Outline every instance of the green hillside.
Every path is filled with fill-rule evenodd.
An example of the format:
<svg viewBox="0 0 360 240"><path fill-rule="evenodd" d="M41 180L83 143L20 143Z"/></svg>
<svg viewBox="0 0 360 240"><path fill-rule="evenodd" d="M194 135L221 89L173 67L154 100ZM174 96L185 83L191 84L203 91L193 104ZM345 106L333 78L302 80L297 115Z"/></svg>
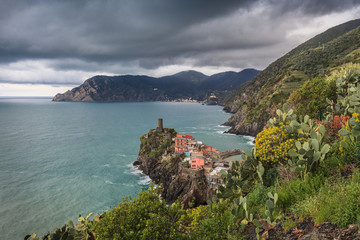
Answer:
<svg viewBox="0 0 360 240"><path fill-rule="evenodd" d="M242 84L250 80L260 72L254 69L245 69L240 72L226 72L208 76L196 71L185 71L172 75L158 78L141 75L101 76L95 76L87 80L80 86L61 94L57 94L52 101L74 101L97 102L132 102L155 101L169 101L181 99L190 99L201 101L207 101L212 94L216 96L214 104L218 103L227 95Z"/></svg>
<svg viewBox="0 0 360 240"><path fill-rule="evenodd" d="M249 135L255 135L263 129L267 120L275 114L275 110L288 100L290 94L302 86L306 81L315 77L324 77L334 70L349 62L356 63L360 62L360 18L334 27L314 37L291 51L271 64L253 79L240 87L231 95L225 101L225 110L236 114L225 123L232 127L228 132Z"/></svg>

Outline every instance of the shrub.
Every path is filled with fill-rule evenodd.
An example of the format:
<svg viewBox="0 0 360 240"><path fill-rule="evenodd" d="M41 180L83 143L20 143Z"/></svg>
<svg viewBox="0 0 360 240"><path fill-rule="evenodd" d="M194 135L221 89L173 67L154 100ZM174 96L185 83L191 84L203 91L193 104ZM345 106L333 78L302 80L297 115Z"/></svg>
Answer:
<svg viewBox="0 0 360 240"><path fill-rule="evenodd" d="M345 116L341 114L339 117L339 115L335 115L333 118L328 121L318 121L318 124L323 125L325 126L326 130L326 135L325 135L327 143L328 142L332 142L339 138L339 130L345 126L347 121L351 118L349 116Z"/></svg>
<svg viewBox="0 0 360 240"><path fill-rule="evenodd" d="M172 128L171 128L168 130L172 137L176 136L177 132Z"/></svg>
<svg viewBox="0 0 360 240"><path fill-rule="evenodd" d="M226 202L218 202L214 203L207 207L207 213L205 217L199 224L199 230L191 235L191 239L228 239L235 229L234 216L229 209L229 204Z"/></svg>
<svg viewBox="0 0 360 240"><path fill-rule="evenodd" d="M159 151L153 150L150 152L150 157L155 157L159 155Z"/></svg>
<svg viewBox="0 0 360 240"><path fill-rule="evenodd" d="M257 184L254 188L247 196L247 202L251 211L255 216L259 216L263 213L265 209L264 209L266 202L268 198L267 193L273 191L273 187L266 187L261 184Z"/></svg>
<svg viewBox="0 0 360 240"><path fill-rule="evenodd" d="M142 191L137 198L124 198L122 203L107 213L105 215L100 221L96 223L93 229L98 239L167 239L171 238L174 232L176 219L175 215L172 215L164 200L160 198L160 188L154 189L153 186L147 191ZM178 207L177 211L181 212L181 208Z"/></svg>
<svg viewBox="0 0 360 240"><path fill-rule="evenodd" d="M264 174L263 178L263 182L265 186L269 187L273 185L276 181L279 175L277 170L274 166L273 168L267 169Z"/></svg>
<svg viewBox="0 0 360 240"><path fill-rule="evenodd" d="M197 231L199 230L200 222L205 218L207 211L206 207L204 206L198 206L200 207L187 209L185 214L182 215L179 219L177 223L179 227L180 232L184 233L189 234L192 232Z"/></svg>
<svg viewBox="0 0 360 240"><path fill-rule="evenodd" d="M285 163L290 159L290 155L288 153L290 149L294 149L296 141L302 141L302 139L295 139L293 134L288 134L284 125L280 122L279 126L273 126L265 129L256 136L255 144L256 152L256 156L258 160L263 164L265 168L269 169L273 166L279 164L283 165Z"/></svg>
<svg viewBox="0 0 360 240"><path fill-rule="evenodd" d="M295 114L300 115L308 115L314 119L316 118L321 120L323 114L326 110L327 104L326 99L336 99L336 86L335 81L328 82L321 78L315 78L305 82L303 86L292 94L289 99L290 104L292 104L296 106Z"/></svg>

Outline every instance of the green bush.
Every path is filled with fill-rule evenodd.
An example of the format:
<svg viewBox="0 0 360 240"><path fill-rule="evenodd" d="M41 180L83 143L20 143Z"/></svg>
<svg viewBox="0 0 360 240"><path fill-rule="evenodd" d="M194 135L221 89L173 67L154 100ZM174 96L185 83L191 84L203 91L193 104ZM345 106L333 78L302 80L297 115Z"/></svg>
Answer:
<svg viewBox="0 0 360 240"><path fill-rule="evenodd" d="M229 209L229 204L226 202L219 202L211 204L208 208L207 213L202 221L200 221L198 230L191 235L191 239L228 239L228 238L235 228L234 220L234 216Z"/></svg>
<svg viewBox="0 0 360 240"><path fill-rule="evenodd" d="M265 210L265 206L268 199L267 193L269 192L273 192L273 187L265 187L265 186L261 184L257 184L253 189L247 196L247 201L248 205L251 210L251 214L252 213L256 216L260 216Z"/></svg>
<svg viewBox="0 0 360 240"><path fill-rule="evenodd" d="M278 173L276 168L274 166L273 168L267 169L264 174L263 179L264 185L268 187L273 186L277 180L279 174Z"/></svg>
<svg viewBox="0 0 360 240"><path fill-rule="evenodd" d="M119 203L118 206L111 210L98 222L94 225L93 230L95 232L98 239L168 239L173 237L176 219L176 218L169 209L164 200L160 199L160 188L155 189L153 186L147 191L142 191L137 198L124 198L122 203ZM183 211L180 207L176 208L179 212Z"/></svg>
<svg viewBox="0 0 360 240"><path fill-rule="evenodd" d="M321 165L321 170L320 170L324 175L328 175L333 171L336 169L339 169L343 167L345 163L345 159L341 154L340 149L339 151L340 144L338 140L336 140L331 146L330 150L327 155L322 164Z"/></svg>
<svg viewBox="0 0 360 240"><path fill-rule="evenodd" d="M172 137L173 135L173 137L176 136L177 132L172 128L171 128L168 130Z"/></svg>
<svg viewBox="0 0 360 240"><path fill-rule="evenodd" d="M153 150L150 152L150 157L155 157L159 155L159 151Z"/></svg>
<svg viewBox="0 0 360 240"><path fill-rule="evenodd" d="M310 80L306 81L304 85L290 96L289 101L291 105L295 105L296 107L295 113L298 115L304 115L302 116L308 115L314 119L319 119L323 117L322 114L326 111L327 105L326 99L336 100L336 86L335 81L326 81L322 78L315 78Z"/></svg>

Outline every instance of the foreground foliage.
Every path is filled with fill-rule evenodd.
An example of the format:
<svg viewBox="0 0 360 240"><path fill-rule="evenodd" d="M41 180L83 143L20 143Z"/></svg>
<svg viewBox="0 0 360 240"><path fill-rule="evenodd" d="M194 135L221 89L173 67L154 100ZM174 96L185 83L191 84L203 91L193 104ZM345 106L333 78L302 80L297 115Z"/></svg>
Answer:
<svg viewBox="0 0 360 240"><path fill-rule="evenodd" d="M161 187L156 188L152 185L147 191L142 191L137 198L127 197L115 207L91 220L90 215L85 218L79 217L79 224L75 226L71 221L60 229L39 238L34 234L26 236L25 239L239 239L250 234L258 239L265 236L267 226L276 226L281 223L285 231L294 227L302 219L312 219L317 225L326 222L345 228L350 224L360 224L360 74L360 66L356 65L336 72L330 78L336 79L336 101L327 101L328 114L324 120L314 120L308 115L297 115L285 104L282 109L277 110L277 117L270 119L267 126L257 137L254 149L242 155L242 161L231 162L229 170L221 173L222 185L219 185L216 197L205 206L199 206L195 208L185 209L178 201L168 206L161 197Z"/></svg>

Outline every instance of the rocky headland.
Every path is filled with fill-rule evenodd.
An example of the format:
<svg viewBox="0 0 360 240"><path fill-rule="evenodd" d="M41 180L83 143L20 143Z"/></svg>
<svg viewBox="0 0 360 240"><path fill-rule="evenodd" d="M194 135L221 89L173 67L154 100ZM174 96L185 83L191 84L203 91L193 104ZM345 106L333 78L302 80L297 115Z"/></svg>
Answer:
<svg viewBox="0 0 360 240"><path fill-rule="evenodd" d="M175 154L174 147L172 143L172 138L176 136L176 131L173 129L165 128L163 129L159 129L151 130L146 134L140 137L141 144L138 159L134 164L140 170L146 175L147 175L157 184L162 186L163 190L162 196L168 204L175 202L179 197L182 204L186 207L188 207L190 202L196 206L207 203L205 202L213 197L213 191L208 186L204 168L201 170L194 170L184 167L183 164L184 154Z"/></svg>
<svg viewBox="0 0 360 240"><path fill-rule="evenodd" d="M64 93L60 93L53 97L53 101L97 102L134 102L157 101L181 101L185 100L196 101L201 101L210 105L221 104L222 100L231 92L241 85L250 80L260 72L254 69L245 69L240 72L232 72L232 71L220 73L209 76L193 70L180 72L176 74L159 78L141 75L102 76L95 76L86 80L83 84Z"/></svg>

